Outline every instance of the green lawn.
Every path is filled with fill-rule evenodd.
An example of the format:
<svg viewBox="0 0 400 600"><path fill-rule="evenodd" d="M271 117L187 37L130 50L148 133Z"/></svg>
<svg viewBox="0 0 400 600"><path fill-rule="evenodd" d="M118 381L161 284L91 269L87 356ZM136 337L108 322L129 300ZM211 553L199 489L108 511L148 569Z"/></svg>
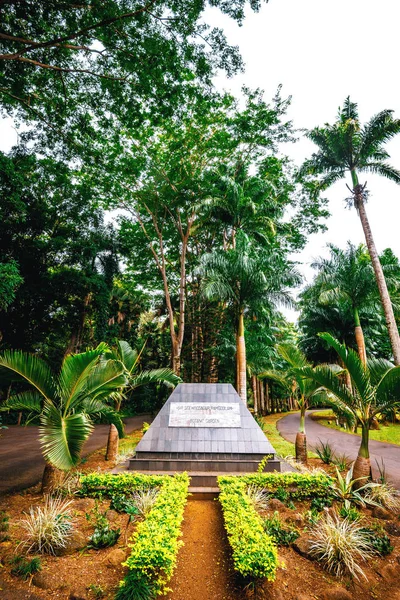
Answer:
<svg viewBox="0 0 400 600"><path fill-rule="evenodd" d="M389 424L381 425L381 430L370 430L370 439L400 445L400 424ZM334 413L330 410L318 412L319 416L323 418L317 420L320 424L333 429L344 431L344 429L338 426L336 426ZM361 436L360 429L357 434L351 433L347 431L348 434Z"/></svg>

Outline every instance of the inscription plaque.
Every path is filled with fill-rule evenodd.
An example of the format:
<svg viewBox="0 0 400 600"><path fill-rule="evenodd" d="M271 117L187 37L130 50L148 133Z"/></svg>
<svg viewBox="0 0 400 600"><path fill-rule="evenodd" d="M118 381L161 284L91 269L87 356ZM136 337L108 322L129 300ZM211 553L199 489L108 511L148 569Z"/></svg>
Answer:
<svg viewBox="0 0 400 600"><path fill-rule="evenodd" d="M196 403L177 403L171 402L170 406L169 423L169 427L196 427L237 428L241 428L240 409L239 403L206 403L202 402Z"/></svg>

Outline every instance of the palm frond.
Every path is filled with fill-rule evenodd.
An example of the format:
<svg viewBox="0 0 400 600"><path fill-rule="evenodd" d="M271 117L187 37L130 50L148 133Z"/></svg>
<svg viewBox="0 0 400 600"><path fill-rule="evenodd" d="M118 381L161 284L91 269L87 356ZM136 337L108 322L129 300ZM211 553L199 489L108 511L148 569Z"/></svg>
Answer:
<svg viewBox="0 0 400 600"><path fill-rule="evenodd" d="M111 423L115 425L118 431L119 436L121 439L124 435L124 426L121 418L119 414L113 408L97 398L93 399L87 399L83 401L82 406L82 412L89 416L100 416L109 423Z"/></svg>
<svg viewBox="0 0 400 600"><path fill-rule="evenodd" d="M56 467L63 470L69 470L78 463L83 446L93 429L93 426L87 416L83 413L73 414L63 417L58 409L51 402L46 402L41 416L40 439L45 459Z"/></svg>
<svg viewBox="0 0 400 600"><path fill-rule="evenodd" d="M301 368L309 364L306 357L302 351L296 346L289 344L282 344L277 347L278 352L291 367L296 368Z"/></svg>
<svg viewBox="0 0 400 600"><path fill-rule="evenodd" d="M357 354L354 350L348 348L344 345L339 343L330 333L320 333L319 336L328 343L328 345L335 349L349 373L353 383L357 389L362 399L366 401L373 395L373 389L371 385L370 376L368 369L362 362Z"/></svg>
<svg viewBox="0 0 400 600"><path fill-rule="evenodd" d="M27 390L27 391L15 394L8 398L5 402L1 404L0 411L16 410L19 411L25 410L39 414L41 413L43 401L43 396L35 390Z"/></svg>
<svg viewBox="0 0 400 600"><path fill-rule="evenodd" d="M395 404L400 405L400 366L396 366L386 371L379 382L376 389L376 399L375 404L377 408L382 407L388 403L394 406Z"/></svg>
<svg viewBox="0 0 400 600"><path fill-rule="evenodd" d="M64 359L59 377L60 387L60 393L63 404L68 411L69 404L75 402L82 394L87 385L87 380L95 369L102 355L108 348L101 347L79 354L70 354Z"/></svg>
<svg viewBox="0 0 400 600"><path fill-rule="evenodd" d="M51 370L43 360L34 355L16 350L9 350L0 355L0 369L6 369L14 374L16 380L24 380L34 387L45 398L52 399L55 394L55 384L54 377Z"/></svg>
<svg viewBox="0 0 400 600"><path fill-rule="evenodd" d="M146 370L133 376L129 381L129 387L133 389L143 385L154 383L162 383L170 387L174 387L179 384L182 380L169 368L159 368L161 369Z"/></svg>

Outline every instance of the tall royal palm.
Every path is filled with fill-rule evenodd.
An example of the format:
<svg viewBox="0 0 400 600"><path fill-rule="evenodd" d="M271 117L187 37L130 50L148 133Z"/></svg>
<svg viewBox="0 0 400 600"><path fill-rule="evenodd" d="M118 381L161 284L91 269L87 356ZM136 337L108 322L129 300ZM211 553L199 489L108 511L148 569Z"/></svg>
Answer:
<svg viewBox="0 0 400 600"><path fill-rule="evenodd" d="M360 312L375 304L376 283L370 259L363 245L356 247L349 242L346 250L342 250L334 245L330 245L330 258L317 260L313 266L317 268L319 272L318 278L322 284L320 298L323 303L337 305L346 304L350 307L354 322L354 333L360 359L366 363L366 353L364 335L360 319Z"/></svg>
<svg viewBox="0 0 400 600"><path fill-rule="evenodd" d="M225 252L215 252L204 256L199 270L203 277L202 289L207 298L227 301L233 309L236 323L236 362L237 384L238 393L242 400L247 403L246 353L245 340L245 314L250 311L257 312L267 309L272 305L282 304L289 306L293 304L287 288L299 282L299 276L292 266L280 257L278 253L260 254L256 255L252 254L251 249L244 244L238 244L236 248Z"/></svg>
<svg viewBox="0 0 400 600"><path fill-rule="evenodd" d="M367 216L365 204L367 195L365 185L360 184L359 173L372 173L381 175L399 184L400 180L400 172L385 161L390 157L383 145L400 132L400 120L394 119L390 110L385 110L379 113L363 126L360 124L357 106L348 97L339 111L337 119L333 125L327 124L323 127L318 127L308 132L307 136L319 147L319 151L313 154L311 158L304 163L301 169L302 174L322 175L319 187L322 191L345 176L347 172L351 174L352 188L352 201L359 215L378 286L386 320L395 363L400 365L400 339L387 286Z"/></svg>
<svg viewBox="0 0 400 600"><path fill-rule="evenodd" d="M127 382L123 365L117 360L107 359L103 356L107 348L106 344L100 344L96 349L66 357L58 374L52 372L48 365L37 356L19 351L6 351L0 357L0 370L5 369L11 373L14 380L29 384L29 388L13 395L1 406L1 410L25 410L40 417L39 439L41 443L46 464L43 480L43 490L51 488L57 476L56 469L68 470L77 465L79 461L83 445L93 430L92 417L96 415L102 415L122 431L122 424L118 415L107 403L108 398L122 388Z"/></svg>

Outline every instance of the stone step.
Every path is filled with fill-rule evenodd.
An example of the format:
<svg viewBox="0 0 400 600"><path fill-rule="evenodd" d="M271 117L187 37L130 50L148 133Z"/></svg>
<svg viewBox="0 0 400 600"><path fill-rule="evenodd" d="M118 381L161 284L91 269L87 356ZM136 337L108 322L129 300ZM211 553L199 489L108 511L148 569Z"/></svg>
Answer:
<svg viewBox="0 0 400 600"><path fill-rule="evenodd" d="M197 501L198 500L212 500L217 498L220 492L219 487L194 487L190 486L189 491L190 495L188 499L189 501L193 500Z"/></svg>
<svg viewBox="0 0 400 600"><path fill-rule="evenodd" d="M179 459L162 458L156 459L144 459L135 457L129 460L129 470L153 471L172 471L181 472L185 471L198 472L231 472L235 473L256 472L260 462L256 460L237 460L233 459L201 460ZM264 471L268 472L281 470L281 464L279 460L269 460L265 466Z"/></svg>

